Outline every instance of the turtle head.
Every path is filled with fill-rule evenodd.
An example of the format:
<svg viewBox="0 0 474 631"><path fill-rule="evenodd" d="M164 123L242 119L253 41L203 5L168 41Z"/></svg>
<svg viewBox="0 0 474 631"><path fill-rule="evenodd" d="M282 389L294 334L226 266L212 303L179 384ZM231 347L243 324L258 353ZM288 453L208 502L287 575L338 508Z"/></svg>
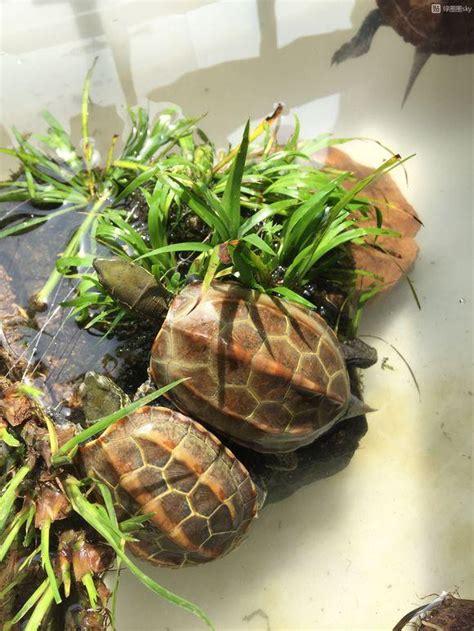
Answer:
<svg viewBox="0 0 474 631"><path fill-rule="evenodd" d="M159 321L168 308L172 296L161 283L157 281L153 275L140 266L121 258L97 258L92 262L100 282L109 295L122 306L146 317L151 320Z"/></svg>
<svg viewBox="0 0 474 631"><path fill-rule="evenodd" d="M79 395L81 400L83 411L88 422L92 422L102 417L109 415L130 403L129 397L109 378L96 372L90 371L85 374L84 379L79 388Z"/></svg>

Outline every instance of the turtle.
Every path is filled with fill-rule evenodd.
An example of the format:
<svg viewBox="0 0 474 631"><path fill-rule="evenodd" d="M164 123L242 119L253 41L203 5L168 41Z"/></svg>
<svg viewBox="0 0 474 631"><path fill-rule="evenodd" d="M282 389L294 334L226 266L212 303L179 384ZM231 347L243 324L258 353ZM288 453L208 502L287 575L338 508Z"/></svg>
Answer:
<svg viewBox="0 0 474 631"><path fill-rule="evenodd" d="M428 0L377 0L377 7L367 15L355 36L348 42L342 45L333 55L332 62L338 64L349 58L361 56L369 50L373 37L380 26L384 25L392 27L405 41L415 46L415 56L403 100L405 102L421 70L432 54L458 55L474 53L474 20L470 10L464 13L462 5L441 5ZM472 9L471 3L466 7Z"/></svg>
<svg viewBox="0 0 474 631"><path fill-rule="evenodd" d="M152 346L149 372L155 384L161 386L180 379L186 379L166 394L180 411L243 446L262 453L280 453L291 452L312 442L344 418L356 416L371 409L351 394L349 377L342 349L334 332L318 314L297 304L270 296L232 281L215 281L206 289L201 281L190 282L173 299L153 276L143 268L124 259L95 259L94 266L101 284L119 303L157 322L166 316Z"/></svg>
<svg viewBox="0 0 474 631"><path fill-rule="evenodd" d="M105 430L99 437L84 444L80 449L81 462L87 476L105 483L109 487L119 520L145 514L151 516L128 545L135 555L157 565L173 568L204 563L223 556L238 546L246 535L249 525L256 516L261 502L255 485L247 469L214 434L197 422L175 410L160 406L144 406L125 416ZM93 421L98 414L120 408L127 403L127 397L108 378L88 372L81 390L84 410L88 421Z"/></svg>

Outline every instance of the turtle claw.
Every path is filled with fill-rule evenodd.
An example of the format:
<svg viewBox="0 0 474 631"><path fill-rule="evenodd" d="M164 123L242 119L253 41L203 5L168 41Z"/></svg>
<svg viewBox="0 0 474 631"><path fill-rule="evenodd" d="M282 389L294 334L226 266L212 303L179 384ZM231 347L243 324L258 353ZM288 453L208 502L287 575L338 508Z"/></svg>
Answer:
<svg viewBox="0 0 474 631"><path fill-rule="evenodd" d="M359 30L352 39L341 46L332 56L331 65L338 64L350 58L356 58L366 53L370 48L374 34L377 30L384 22L379 10L374 8L365 18Z"/></svg>

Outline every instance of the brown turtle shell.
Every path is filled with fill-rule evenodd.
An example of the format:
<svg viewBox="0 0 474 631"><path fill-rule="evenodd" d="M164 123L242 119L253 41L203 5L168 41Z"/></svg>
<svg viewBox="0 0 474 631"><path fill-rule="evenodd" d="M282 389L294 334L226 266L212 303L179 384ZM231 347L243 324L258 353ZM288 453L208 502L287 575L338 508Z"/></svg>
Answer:
<svg viewBox="0 0 474 631"><path fill-rule="evenodd" d="M87 475L105 482L111 490L120 519L139 514L153 513L146 527L135 535L140 541L128 545L135 554L157 565L172 567L208 562L227 553L240 543L256 513L256 490L247 470L215 436L198 423L175 411L160 407L144 407L113 424L98 438L81 447L81 455Z"/></svg>
<svg viewBox="0 0 474 631"><path fill-rule="evenodd" d="M445 8L458 7L461 3L441 4L441 13L435 13L432 8L433 4L432 0L376 0L385 23L391 26L404 40L418 48L430 53L451 55L466 54L474 51L474 21L470 13L463 11L446 11Z"/></svg>
<svg viewBox="0 0 474 631"><path fill-rule="evenodd" d="M336 336L323 319L309 310L243 287L235 283L215 283L205 293L200 282L189 285L174 299L164 323L153 344L150 367L152 377L159 386L184 377L189 379L168 392L171 399L181 410L244 445L261 452L280 452L291 451L311 442L343 416L348 407L350 396L349 378Z"/></svg>

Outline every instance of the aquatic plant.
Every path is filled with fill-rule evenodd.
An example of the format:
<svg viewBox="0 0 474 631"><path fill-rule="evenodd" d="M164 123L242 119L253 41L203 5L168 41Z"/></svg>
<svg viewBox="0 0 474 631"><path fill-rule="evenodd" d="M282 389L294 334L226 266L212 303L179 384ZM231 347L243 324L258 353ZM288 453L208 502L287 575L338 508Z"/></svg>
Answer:
<svg viewBox="0 0 474 631"><path fill-rule="evenodd" d="M27 201L60 206L41 216L20 221L0 230L0 238L28 229L66 213L79 212L84 218L57 259L56 266L35 298L36 307L44 307L62 275L77 280L77 295L66 303L78 319L90 326L114 327L128 316L102 289L90 266L98 247L134 260L150 271L173 293L179 291L190 274L198 274L207 286L214 277L230 276L249 286L313 307L305 289L308 284L328 283L357 298L359 312L369 296L378 291L384 280L376 277L368 292L355 292L358 277L368 271L354 269L346 246L350 243L364 244L366 239L399 234L383 228L383 214L377 210L377 227L362 224L376 202L361 195L362 190L378 177L405 162L394 154L364 180L356 181L351 173L322 168L310 160L315 151L351 140L335 139L327 135L308 141L300 141L298 119L292 136L285 144L280 143L274 125L281 113L281 106L251 132L248 122L239 145L222 154L198 127L196 118L179 117L177 107L162 111L153 123L144 109L129 110L132 127L119 158L113 156L118 137L113 137L105 166L95 164L89 133L89 93L92 68L85 81L82 108L82 153L74 147L69 134L51 114L46 113L47 134L28 139L15 131L18 148L0 150L19 159L21 166L20 176L1 184L0 201ZM139 222L126 201L138 195L146 207L144 222ZM350 191L342 185L351 181ZM38 149L33 139L45 146Z"/></svg>

